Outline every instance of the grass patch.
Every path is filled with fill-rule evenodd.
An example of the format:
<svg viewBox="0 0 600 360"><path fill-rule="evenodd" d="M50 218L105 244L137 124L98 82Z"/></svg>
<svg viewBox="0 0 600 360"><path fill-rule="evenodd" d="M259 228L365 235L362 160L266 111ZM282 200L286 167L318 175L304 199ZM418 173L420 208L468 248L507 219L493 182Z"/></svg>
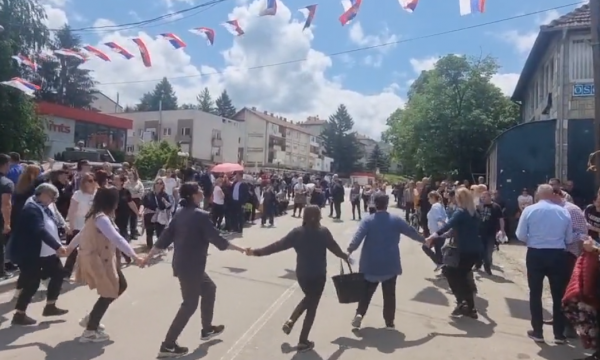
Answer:
<svg viewBox="0 0 600 360"><path fill-rule="evenodd" d="M410 179L406 177L401 175L389 174L382 174L383 179L388 183L393 184L400 182L405 182L410 181Z"/></svg>

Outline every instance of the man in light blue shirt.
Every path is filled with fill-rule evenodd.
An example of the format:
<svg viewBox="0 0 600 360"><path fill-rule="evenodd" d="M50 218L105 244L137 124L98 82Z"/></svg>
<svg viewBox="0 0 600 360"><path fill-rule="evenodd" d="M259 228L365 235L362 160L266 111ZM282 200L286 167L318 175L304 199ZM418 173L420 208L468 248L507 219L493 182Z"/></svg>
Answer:
<svg viewBox="0 0 600 360"><path fill-rule="evenodd" d="M574 238L572 220L569 212L554 201L558 195L554 193L552 186L546 184L538 186L536 195L539 202L525 208L522 213L516 231L516 235L519 240L527 244L528 249L526 257L527 277L530 294L529 298L532 330L528 331L528 337L537 342L544 342L543 333L543 316L542 295L544 278L548 277L553 303L553 327L555 343L561 344L566 341L564 334L566 320L562 314L561 304L566 285L567 269L567 254L565 250L568 244L572 243Z"/></svg>

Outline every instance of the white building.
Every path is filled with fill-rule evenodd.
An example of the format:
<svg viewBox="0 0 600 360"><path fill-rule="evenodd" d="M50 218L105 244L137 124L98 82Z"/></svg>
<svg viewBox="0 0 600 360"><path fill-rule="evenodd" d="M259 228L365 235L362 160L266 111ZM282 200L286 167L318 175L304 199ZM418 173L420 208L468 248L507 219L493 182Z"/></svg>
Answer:
<svg viewBox="0 0 600 360"><path fill-rule="evenodd" d="M118 93L117 96L117 101L115 101L103 93L101 92L97 92L93 94L94 99L91 105L93 111L94 110L103 113L123 113L124 109L118 102Z"/></svg>
<svg viewBox="0 0 600 360"><path fill-rule="evenodd" d="M138 152L143 143L149 141L167 141L173 144L179 143L183 152L189 153L192 158L213 163L237 163L244 159L245 139L245 125L242 121L229 119L194 109L187 110L156 111L148 112L130 112L118 114L119 116L133 120L133 131L129 134L127 152L132 153Z"/></svg>
<svg viewBox="0 0 600 360"><path fill-rule="evenodd" d="M311 151L311 133L286 118L265 111L261 112L254 108L242 108L233 118L244 122L246 127L246 153L245 162L246 166L263 167L280 167L292 169L310 170L316 166L315 157L310 155Z"/></svg>

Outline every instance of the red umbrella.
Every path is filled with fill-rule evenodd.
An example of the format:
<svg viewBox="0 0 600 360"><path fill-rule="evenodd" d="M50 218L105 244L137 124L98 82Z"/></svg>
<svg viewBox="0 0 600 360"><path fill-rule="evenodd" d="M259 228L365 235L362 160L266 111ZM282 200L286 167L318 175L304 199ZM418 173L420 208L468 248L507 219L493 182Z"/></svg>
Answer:
<svg viewBox="0 0 600 360"><path fill-rule="evenodd" d="M245 168L241 165L236 163L222 163L224 164L219 164L214 166L211 171L217 173L224 173L239 172L243 172Z"/></svg>

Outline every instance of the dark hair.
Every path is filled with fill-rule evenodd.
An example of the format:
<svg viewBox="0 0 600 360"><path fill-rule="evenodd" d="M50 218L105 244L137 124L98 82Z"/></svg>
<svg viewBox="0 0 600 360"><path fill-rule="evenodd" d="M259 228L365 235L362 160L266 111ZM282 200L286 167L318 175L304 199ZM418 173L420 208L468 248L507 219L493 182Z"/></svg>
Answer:
<svg viewBox="0 0 600 360"><path fill-rule="evenodd" d="M77 161L77 171L81 171L83 166L85 166L89 165L89 161L84 159Z"/></svg>
<svg viewBox="0 0 600 360"><path fill-rule="evenodd" d="M10 161L10 157L8 155L4 154L0 154L0 166L4 166L8 164Z"/></svg>
<svg viewBox="0 0 600 360"><path fill-rule="evenodd" d="M374 202L376 210L386 210L389 204L389 195L379 194L374 197Z"/></svg>
<svg viewBox="0 0 600 360"><path fill-rule="evenodd" d="M179 193L181 201L180 203L182 207L192 206L196 206L193 197L195 195L202 191L197 183L193 182L187 182L180 186Z"/></svg>
<svg viewBox="0 0 600 360"><path fill-rule="evenodd" d="M448 192L448 196L451 197L455 197L456 193L455 190L451 190Z"/></svg>
<svg viewBox="0 0 600 360"><path fill-rule="evenodd" d="M319 207L315 205L310 205L304 208L303 221L303 226L314 228L319 227L320 225L321 215L321 211Z"/></svg>
<svg viewBox="0 0 600 360"><path fill-rule="evenodd" d="M439 202L441 199L441 195L436 191L432 191L428 193L428 198L432 198L436 201Z"/></svg>
<svg viewBox="0 0 600 360"><path fill-rule="evenodd" d="M10 152L9 155L11 161L17 163L21 161L21 158L19 153L15 152Z"/></svg>
<svg viewBox="0 0 600 360"><path fill-rule="evenodd" d="M108 177L108 173L104 170L97 170L94 174L96 181L99 187L104 187L107 185L109 176Z"/></svg>
<svg viewBox="0 0 600 360"><path fill-rule="evenodd" d="M90 209L88 213L85 218L87 220L101 213L109 214L113 212L116 208L118 204L119 200L119 191L115 188L99 188L96 192Z"/></svg>
<svg viewBox="0 0 600 360"><path fill-rule="evenodd" d="M561 180L557 178L550 178L548 182L548 183L553 182L555 182L560 185L561 184Z"/></svg>

